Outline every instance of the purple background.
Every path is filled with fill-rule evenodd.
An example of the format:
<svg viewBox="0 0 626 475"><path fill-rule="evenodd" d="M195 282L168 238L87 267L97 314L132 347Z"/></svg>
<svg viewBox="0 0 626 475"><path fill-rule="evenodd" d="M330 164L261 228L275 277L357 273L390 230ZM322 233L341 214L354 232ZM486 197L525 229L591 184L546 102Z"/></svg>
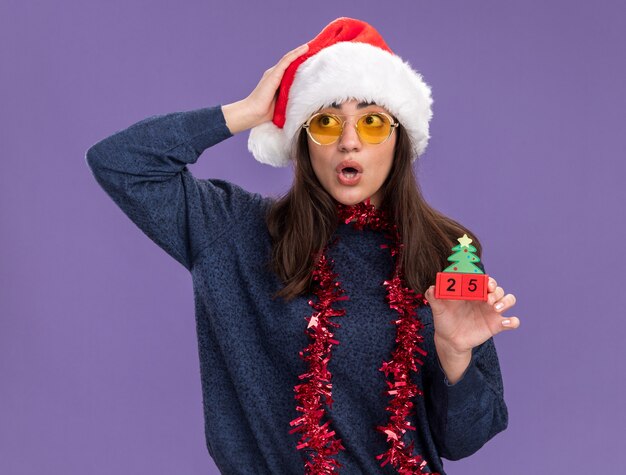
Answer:
<svg viewBox="0 0 626 475"><path fill-rule="evenodd" d="M617 301L624 293L624 144L626 68L624 58L626 8L618 1L497 1L295 2L289 1L235 2L128 0L46 2L3 0L0 6L1 219L0 314L0 474L217 474L205 446L191 279L187 271L140 232L97 185L83 158L91 144L147 116L232 102L247 96L267 69L288 50L313 38L334 17L351 16L373 23L393 50L419 70L432 87L435 101L430 143L417 172L429 203L467 225L483 241L486 269L518 302L508 314L520 316L522 328L496 336L510 415L509 428L468 459L445 463L450 475L552 473L622 473L625 412L623 311ZM224 178L263 194L282 194L291 184L291 171L257 164L247 150L247 131L209 149L191 169L196 176Z"/></svg>

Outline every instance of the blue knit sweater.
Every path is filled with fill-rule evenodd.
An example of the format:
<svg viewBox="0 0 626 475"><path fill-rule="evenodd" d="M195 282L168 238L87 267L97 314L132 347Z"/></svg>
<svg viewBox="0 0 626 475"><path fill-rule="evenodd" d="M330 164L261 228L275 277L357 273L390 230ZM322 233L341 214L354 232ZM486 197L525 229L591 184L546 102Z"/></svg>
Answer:
<svg viewBox="0 0 626 475"><path fill-rule="evenodd" d="M86 160L97 182L121 209L151 239L190 271L193 281L207 448L223 475L303 474L303 451L296 450L299 434L289 434L289 422L301 414L295 411L294 386L307 366L297 355L308 343L305 317L313 313L306 295L287 302L269 297L282 287L279 278L267 268L272 243L263 217L272 200L221 179L196 179L185 166L195 162L204 150L231 136L220 106L149 117L95 144L87 151ZM339 453L340 474L396 474L390 465L381 468L375 456L387 450L386 438L374 428L387 422L384 374L379 369L383 360L388 360L394 345L396 312L387 305L382 281L390 276L394 265L388 251L379 247L387 240L380 231L354 229L351 224L341 224L335 234L340 238L329 253L349 300L337 302L336 307L347 309L335 334L340 344L334 347L329 369L333 376L333 408L327 412L346 450ZM458 382L450 386L436 356L431 309L425 305L417 312L424 325L425 348L429 354L415 381L425 394L416 398L416 413L411 423L417 428L404 436L415 443L415 451L427 459L429 471L444 473L441 457L456 460L474 453L496 434L506 428L508 419L498 359L492 338L475 349L468 369Z"/></svg>

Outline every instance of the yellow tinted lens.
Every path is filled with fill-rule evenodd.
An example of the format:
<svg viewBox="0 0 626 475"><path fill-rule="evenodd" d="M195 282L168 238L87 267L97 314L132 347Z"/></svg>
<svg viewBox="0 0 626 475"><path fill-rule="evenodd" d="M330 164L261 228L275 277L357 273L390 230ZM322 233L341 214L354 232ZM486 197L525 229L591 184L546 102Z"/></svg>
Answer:
<svg viewBox="0 0 626 475"><path fill-rule="evenodd" d="M321 144L329 144L334 142L341 134L342 128L342 124L335 116L328 114L319 114L310 121L309 132L316 141Z"/></svg>
<svg viewBox="0 0 626 475"><path fill-rule="evenodd" d="M358 121L357 126L361 139L371 144L378 144L384 141L389 137L391 130L391 122L384 114L372 113L364 116Z"/></svg>

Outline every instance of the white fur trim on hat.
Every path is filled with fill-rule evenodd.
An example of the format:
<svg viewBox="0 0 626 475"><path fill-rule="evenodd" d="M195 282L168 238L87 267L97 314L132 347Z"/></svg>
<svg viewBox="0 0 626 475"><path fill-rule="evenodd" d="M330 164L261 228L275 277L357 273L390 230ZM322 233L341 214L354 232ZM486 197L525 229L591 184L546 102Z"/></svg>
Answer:
<svg viewBox="0 0 626 475"><path fill-rule="evenodd" d="M429 122L432 117L432 103L431 90L418 72L398 56L370 44L354 42L340 42L325 48L302 63L297 69L287 103L285 124L282 130L270 121L255 127L251 130L248 142L248 149L258 161L277 167L288 166L290 158L291 147L302 125L310 116L321 108L330 106L334 102L341 103L351 99L376 103L394 115L406 130L411 140L414 159L425 151L429 138Z"/></svg>

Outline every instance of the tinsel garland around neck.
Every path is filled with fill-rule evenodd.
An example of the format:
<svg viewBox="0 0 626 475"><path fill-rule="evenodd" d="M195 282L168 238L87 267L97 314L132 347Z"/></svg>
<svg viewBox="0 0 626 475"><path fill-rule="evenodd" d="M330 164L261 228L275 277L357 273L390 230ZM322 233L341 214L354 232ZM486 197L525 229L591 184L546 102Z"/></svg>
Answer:
<svg viewBox="0 0 626 475"><path fill-rule="evenodd" d="M385 212L377 209L367 200L356 205L350 206L337 204L338 218L360 230L367 226L374 230L384 231L393 244L380 246L389 249L395 260L395 268L390 279L382 282L387 290L386 302L400 315L394 322L396 329L396 344L389 361L383 361L380 370L385 375L388 388L386 393L391 398L385 410L389 413L387 425L375 427L387 440L388 450L376 456L382 467L390 463L400 475L430 473L423 471L428 462L418 454L413 454L414 443L406 444L403 437L407 430L415 430L408 419L413 413L414 404L411 400L416 396L423 397L423 393L412 381L411 372L417 373L427 353L421 346L424 337L419 334L423 327L416 315L416 308L427 302L423 295L417 293L404 284L401 266L401 241L397 226L391 222ZM305 449L308 455L305 465L305 475L332 474L339 473L340 464L334 456L345 449L332 426L332 421L327 417L325 406L332 408L332 376L328 366L331 359L332 347L340 343L334 338L333 330L341 326L330 318L345 316L345 309L336 309L332 307L335 302L348 299L333 269L333 262L327 254L330 243L318 255L313 273L314 291L317 301L310 300L309 304L314 310L312 315L305 318L308 323L306 330L311 343L298 354L308 365L308 370L298 377L304 382L294 387L297 409L302 415L291 421L290 425L295 427L289 433L302 433L297 449Z"/></svg>

